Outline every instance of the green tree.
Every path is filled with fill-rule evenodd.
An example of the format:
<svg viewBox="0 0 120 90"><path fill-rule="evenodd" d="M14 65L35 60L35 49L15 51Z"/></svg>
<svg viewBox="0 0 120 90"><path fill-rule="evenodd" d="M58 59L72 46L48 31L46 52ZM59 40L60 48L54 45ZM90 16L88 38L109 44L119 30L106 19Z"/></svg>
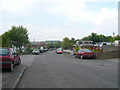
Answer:
<svg viewBox="0 0 120 90"><path fill-rule="evenodd" d="M120 40L120 35L117 35L115 38L115 40Z"/></svg>
<svg viewBox="0 0 120 90"><path fill-rule="evenodd" d="M26 45L26 49L25 52L29 54L31 53L31 49L32 47L30 42Z"/></svg>
<svg viewBox="0 0 120 90"><path fill-rule="evenodd" d="M2 35L0 35L0 47L2 47Z"/></svg>
<svg viewBox="0 0 120 90"><path fill-rule="evenodd" d="M103 34L97 35L97 33L90 33L92 34L88 36L81 39L82 40L89 40L95 42L114 42L116 37L109 36L101 35ZM118 38L118 37L117 36L117 38Z"/></svg>
<svg viewBox="0 0 120 90"><path fill-rule="evenodd" d="M54 44L53 43L49 43L48 46L48 48L54 48Z"/></svg>
<svg viewBox="0 0 120 90"><path fill-rule="evenodd" d="M9 36L9 32L5 32L5 33L1 35L2 47L11 47L11 44Z"/></svg>
<svg viewBox="0 0 120 90"><path fill-rule="evenodd" d="M12 45L18 47L20 50L22 46L26 46L28 44L29 40L28 36L28 32L26 28L23 28L23 26L17 26L19 27L13 26L9 31L4 33L2 36L2 46L5 47L11 47Z"/></svg>
<svg viewBox="0 0 120 90"><path fill-rule="evenodd" d="M47 45L49 49L50 48L60 48L61 46L61 42L57 42L59 43L50 43Z"/></svg>
<svg viewBox="0 0 120 90"><path fill-rule="evenodd" d="M55 43L54 46L56 48L60 48L61 46L61 42L57 42L59 43Z"/></svg>
<svg viewBox="0 0 120 90"><path fill-rule="evenodd" d="M62 48L65 49L72 49L74 44L75 44L75 39L73 37L71 40L67 37L65 37L64 39L63 37Z"/></svg>
<svg viewBox="0 0 120 90"><path fill-rule="evenodd" d="M71 38L71 43L74 43L75 45L76 41L75 38Z"/></svg>
<svg viewBox="0 0 120 90"><path fill-rule="evenodd" d="M28 33L27 29L22 27L23 26L17 26L19 27L13 26L11 30L9 32L9 36L11 41L14 46L19 47L20 50L22 46L26 46L28 43L29 42Z"/></svg>

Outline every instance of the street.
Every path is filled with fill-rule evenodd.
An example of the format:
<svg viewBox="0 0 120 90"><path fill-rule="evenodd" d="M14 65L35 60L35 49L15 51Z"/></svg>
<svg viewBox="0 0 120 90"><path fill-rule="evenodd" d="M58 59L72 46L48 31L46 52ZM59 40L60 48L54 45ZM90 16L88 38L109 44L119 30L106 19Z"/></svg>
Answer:
<svg viewBox="0 0 120 90"><path fill-rule="evenodd" d="M0 15L2 17L0 23L2 26L0 32L0 89L16 89L42 88L81 88L94 89L98 88L111 89L116 89L116 90L120 88L120 79L119 81L120 73L119 75L120 68L118 63L120 62L118 59L120 59L120 37L119 24L120 18L118 17L120 13L120 1L116 0L23 0L6 0L0 0L1 7L0 10L1 14Z"/></svg>
<svg viewBox="0 0 120 90"><path fill-rule="evenodd" d="M88 59L82 60L79 58L75 58L71 55L65 54L56 54L55 51L51 51L38 55L32 55L29 57L34 57L31 63L27 68L22 76L22 77L17 86L17 88L118 88L118 63L117 59L104 60ZM21 65L23 65L22 63Z"/></svg>

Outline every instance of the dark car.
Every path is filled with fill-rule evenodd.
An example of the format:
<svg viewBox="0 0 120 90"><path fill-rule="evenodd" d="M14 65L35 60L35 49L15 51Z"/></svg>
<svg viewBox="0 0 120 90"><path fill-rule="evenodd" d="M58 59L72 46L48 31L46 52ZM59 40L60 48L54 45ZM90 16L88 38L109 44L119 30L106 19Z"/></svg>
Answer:
<svg viewBox="0 0 120 90"><path fill-rule="evenodd" d="M58 54L62 54L63 53L62 49L58 48L60 49L56 49L56 53Z"/></svg>
<svg viewBox="0 0 120 90"><path fill-rule="evenodd" d="M53 51L53 48L49 48L49 51Z"/></svg>
<svg viewBox="0 0 120 90"><path fill-rule="evenodd" d="M43 49L39 49L40 53L43 53L44 52Z"/></svg>
<svg viewBox="0 0 120 90"><path fill-rule="evenodd" d="M43 49L43 53L44 52L48 51L48 49Z"/></svg>
<svg viewBox="0 0 120 90"><path fill-rule="evenodd" d="M32 52L32 54L38 54L36 55L40 54L40 50L38 49L34 49Z"/></svg>
<svg viewBox="0 0 120 90"><path fill-rule="evenodd" d="M8 69L11 73L12 69L13 71L14 65L18 65L22 62L21 61L20 57L13 48L0 48L0 68L4 69Z"/></svg>
<svg viewBox="0 0 120 90"><path fill-rule="evenodd" d="M79 49L81 50L77 50L79 51L74 53L75 57L79 58L80 56L81 59L86 58L95 58L95 53L88 49Z"/></svg>
<svg viewBox="0 0 120 90"><path fill-rule="evenodd" d="M45 52L49 50L48 49L44 49Z"/></svg>

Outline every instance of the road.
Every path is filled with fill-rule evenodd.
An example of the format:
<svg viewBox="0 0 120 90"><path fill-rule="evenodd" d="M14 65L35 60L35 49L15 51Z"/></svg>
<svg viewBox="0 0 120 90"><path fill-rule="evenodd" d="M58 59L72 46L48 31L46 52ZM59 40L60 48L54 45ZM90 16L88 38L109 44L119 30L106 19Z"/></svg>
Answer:
<svg viewBox="0 0 120 90"><path fill-rule="evenodd" d="M118 61L117 59L103 60L95 60L97 59L90 60L88 59L82 60L79 58L75 58L71 55L65 54L56 54L55 51L48 51L50 52L42 53L44 54L34 56L34 59L31 65L29 65L22 76L22 77L18 85L17 84L17 88L118 88Z"/></svg>

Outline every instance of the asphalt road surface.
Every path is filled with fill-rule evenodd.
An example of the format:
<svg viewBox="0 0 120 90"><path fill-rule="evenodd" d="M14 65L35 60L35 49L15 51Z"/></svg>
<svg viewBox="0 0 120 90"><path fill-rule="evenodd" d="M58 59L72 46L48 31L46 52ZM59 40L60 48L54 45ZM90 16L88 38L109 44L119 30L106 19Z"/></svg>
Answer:
<svg viewBox="0 0 120 90"><path fill-rule="evenodd" d="M22 76L22 77L17 87L18 88L118 88L118 60L116 59L104 60L88 59L82 60L79 58L74 58L73 56L65 54L56 54L55 51L50 51L40 55L36 55L34 58L34 60L31 65L29 65Z"/></svg>

